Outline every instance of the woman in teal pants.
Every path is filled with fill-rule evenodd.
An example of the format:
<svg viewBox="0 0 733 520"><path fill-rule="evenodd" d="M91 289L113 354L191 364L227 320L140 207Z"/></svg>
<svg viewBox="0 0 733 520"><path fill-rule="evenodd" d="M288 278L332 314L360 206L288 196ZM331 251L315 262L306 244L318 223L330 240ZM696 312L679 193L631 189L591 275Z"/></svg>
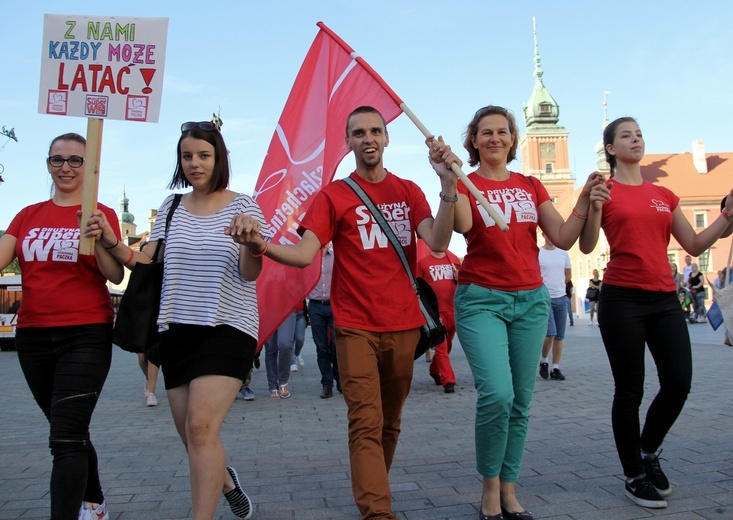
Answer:
<svg viewBox="0 0 733 520"><path fill-rule="evenodd" d="M521 507L515 495L515 486L520 468L528 425L529 408L536 378L535 373L547 327L550 299L540 274L536 233L538 226L559 248L568 249L577 240L585 221L593 192L602 180L600 173L590 176L567 223L555 209L545 188L539 180L508 170L506 165L516 157L518 137L514 116L502 107L488 106L477 111L466 131L464 145L469 154L469 164L478 168L468 176L510 226L505 234L463 185L459 183L454 230L465 235L468 243L467 254L461 267L455 301L456 330L471 367L478 394L476 421L477 469L484 478L480 519L530 520L533 516ZM441 154L440 146L433 154Z"/></svg>

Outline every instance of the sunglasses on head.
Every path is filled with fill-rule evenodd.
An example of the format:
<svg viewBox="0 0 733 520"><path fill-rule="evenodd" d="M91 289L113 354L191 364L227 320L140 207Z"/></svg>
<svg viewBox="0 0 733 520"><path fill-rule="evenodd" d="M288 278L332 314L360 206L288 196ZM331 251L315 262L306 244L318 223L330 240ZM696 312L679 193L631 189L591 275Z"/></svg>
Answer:
<svg viewBox="0 0 733 520"><path fill-rule="evenodd" d="M195 128L199 128L201 130L209 132L217 129L217 125L215 123L207 121L203 121L199 122L186 122L181 125L181 131L182 133L190 131Z"/></svg>
<svg viewBox="0 0 733 520"><path fill-rule="evenodd" d="M73 155L67 158L65 158L59 155L54 155L47 158L48 164L54 167L62 167L66 161L69 165L69 166L73 168L77 168L82 166L84 162L84 157Z"/></svg>

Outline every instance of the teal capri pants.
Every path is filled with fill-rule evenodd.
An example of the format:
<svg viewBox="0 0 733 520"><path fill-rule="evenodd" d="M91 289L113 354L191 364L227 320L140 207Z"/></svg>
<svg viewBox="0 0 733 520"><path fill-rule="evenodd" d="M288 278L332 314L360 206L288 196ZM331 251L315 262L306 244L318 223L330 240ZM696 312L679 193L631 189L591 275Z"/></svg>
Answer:
<svg viewBox="0 0 733 520"><path fill-rule="evenodd" d="M486 478L499 477L502 482L516 482L520 471L528 427L530 406L536 379L536 369L547 330L550 305L549 293L544 285L536 289L511 292L495 290L473 285L458 285L455 297L455 314L457 335L470 365L478 395L476 408L475 435L477 471Z"/></svg>

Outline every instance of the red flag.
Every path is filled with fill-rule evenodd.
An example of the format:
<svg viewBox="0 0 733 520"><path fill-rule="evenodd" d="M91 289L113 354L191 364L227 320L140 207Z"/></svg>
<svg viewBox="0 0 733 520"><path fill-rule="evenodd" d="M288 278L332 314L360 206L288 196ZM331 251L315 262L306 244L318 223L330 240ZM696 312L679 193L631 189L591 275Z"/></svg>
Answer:
<svg viewBox="0 0 733 520"><path fill-rule="evenodd" d="M319 31L298 74L277 126L255 187L254 195L274 235L272 242L278 244L294 244L301 239L295 231L319 190L331 181L338 165L348 151L345 141L346 117L357 107L368 104L379 110L388 124L402 113L400 99L378 75L342 40L320 21ZM301 269L285 266L265 258L262 272L257 282L258 303L260 320L258 345L262 345L315 285L320 275L320 254L310 267Z"/></svg>

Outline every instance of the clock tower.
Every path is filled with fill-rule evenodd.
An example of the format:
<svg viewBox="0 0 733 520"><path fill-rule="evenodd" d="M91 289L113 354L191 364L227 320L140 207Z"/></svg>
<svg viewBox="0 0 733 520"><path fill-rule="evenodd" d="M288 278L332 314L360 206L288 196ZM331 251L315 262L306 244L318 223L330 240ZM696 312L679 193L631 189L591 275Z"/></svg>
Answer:
<svg viewBox="0 0 733 520"><path fill-rule="evenodd" d="M539 178L556 204L566 199L574 190L574 178L571 173L569 162L568 145L569 132L559 124L559 106L543 84L537 38L536 24L533 17L535 56L535 85L530 99L523 108L526 130L520 138L519 146L521 151L522 171L525 175L532 175Z"/></svg>

